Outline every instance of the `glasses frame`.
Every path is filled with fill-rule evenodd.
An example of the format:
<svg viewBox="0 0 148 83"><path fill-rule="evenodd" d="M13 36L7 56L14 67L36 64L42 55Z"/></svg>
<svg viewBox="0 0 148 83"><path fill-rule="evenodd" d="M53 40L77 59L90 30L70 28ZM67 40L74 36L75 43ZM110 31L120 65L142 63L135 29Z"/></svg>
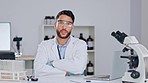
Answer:
<svg viewBox="0 0 148 83"><path fill-rule="evenodd" d="M58 20L56 21L59 26L64 26L64 23L67 28L71 28L73 24L73 22L62 20Z"/></svg>

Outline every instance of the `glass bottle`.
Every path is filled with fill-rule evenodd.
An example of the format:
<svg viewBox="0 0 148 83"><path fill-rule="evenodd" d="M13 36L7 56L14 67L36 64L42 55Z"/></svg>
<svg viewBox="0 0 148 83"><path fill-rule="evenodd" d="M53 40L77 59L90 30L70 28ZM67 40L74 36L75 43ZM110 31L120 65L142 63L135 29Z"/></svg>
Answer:
<svg viewBox="0 0 148 83"><path fill-rule="evenodd" d="M49 25L50 23L51 25L51 16L45 16L45 24Z"/></svg>
<svg viewBox="0 0 148 83"><path fill-rule="evenodd" d="M44 21L45 26L47 23L47 16L45 16Z"/></svg>
<svg viewBox="0 0 148 83"><path fill-rule="evenodd" d="M53 16L51 16L51 25L54 25L55 19L55 17Z"/></svg>
<svg viewBox="0 0 148 83"><path fill-rule="evenodd" d="M49 40L49 37L46 35L45 34L44 40Z"/></svg>
<svg viewBox="0 0 148 83"><path fill-rule="evenodd" d="M80 33L79 39L84 40L86 43L86 39L83 37L83 33Z"/></svg>
<svg viewBox="0 0 148 83"><path fill-rule="evenodd" d="M87 75L94 75L94 67L93 63L89 60L89 63L87 65Z"/></svg>
<svg viewBox="0 0 148 83"><path fill-rule="evenodd" d="M56 36L52 35L51 39L56 38L54 37Z"/></svg>
<svg viewBox="0 0 148 83"><path fill-rule="evenodd" d="M90 34L89 37L87 39L87 45L88 43L87 49L89 50L93 50L94 48L94 41L92 37L91 36Z"/></svg>

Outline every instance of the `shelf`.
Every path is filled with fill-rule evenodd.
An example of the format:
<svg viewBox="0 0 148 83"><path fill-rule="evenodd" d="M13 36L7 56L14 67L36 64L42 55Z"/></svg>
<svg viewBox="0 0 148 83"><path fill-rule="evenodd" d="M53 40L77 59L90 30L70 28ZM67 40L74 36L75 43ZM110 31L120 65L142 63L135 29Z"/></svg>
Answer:
<svg viewBox="0 0 148 83"><path fill-rule="evenodd" d="M88 53L92 53L96 51L93 50L87 50Z"/></svg>
<svg viewBox="0 0 148 83"><path fill-rule="evenodd" d="M23 55L25 56L21 55L23 56L17 57L16 56L16 60L34 60L36 58L33 56L27 56Z"/></svg>
<svg viewBox="0 0 148 83"><path fill-rule="evenodd" d="M42 26L45 27L47 26L48 27L54 27L54 25L50 25L46 24L44 25Z"/></svg>
<svg viewBox="0 0 148 83"><path fill-rule="evenodd" d="M84 38L87 39L90 34L93 39L95 38L95 27L93 26L88 26L76 25L74 30L72 31L71 35L72 35L77 38L79 37L80 33L83 33ZM56 32L54 26L55 25L42 25L42 27L40 31L41 34L39 40L40 38L40 42L44 40L45 35L49 37L50 39L54 34L55 36Z"/></svg>

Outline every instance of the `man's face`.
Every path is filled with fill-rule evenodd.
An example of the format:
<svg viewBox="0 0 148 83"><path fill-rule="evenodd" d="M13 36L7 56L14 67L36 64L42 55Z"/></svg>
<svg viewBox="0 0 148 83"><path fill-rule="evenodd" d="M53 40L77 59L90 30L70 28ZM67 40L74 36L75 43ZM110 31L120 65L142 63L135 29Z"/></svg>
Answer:
<svg viewBox="0 0 148 83"><path fill-rule="evenodd" d="M69 37L73 28L74 28L73 22L71 18L69 16L65 15L61 15L61 17L60 15L55 24L55 26L57 34L57 36L63 39L65 39Z"/></svg>

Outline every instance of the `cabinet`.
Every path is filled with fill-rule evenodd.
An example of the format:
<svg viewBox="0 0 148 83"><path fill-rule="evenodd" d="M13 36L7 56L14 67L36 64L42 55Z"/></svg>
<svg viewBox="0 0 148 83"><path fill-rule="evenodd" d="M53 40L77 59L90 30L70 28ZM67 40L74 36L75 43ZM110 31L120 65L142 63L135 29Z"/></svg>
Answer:
<svg viewBox="0 0 148 83"><path fill-rule="evenodd" d="M74 30L72 31L71 35L75 37L79 38L80 33L83 33L83 36L86 40L89 36L90 34L91 36L94 40L94 50L88 50L88 61L91 60L91 62L95 65L94 61L95 63L94 59L95 61L95 26L83 26L79 25L79 26L76 25ZM42 26L41 30L39 30L41 34L40 35L40 39L39 37L41 43L42 40L43 41L45 36L48 36L50 38L54 35L55 37L56 32L53 25L42 25Z"/></svg>
<svg viewBox="0 0 148 83"><path fill-rule="evenodd" d="M21 61L19 60L25 61L25 71L27 71L26 75L28 76L33 75L34 75L34 60L36 58L32 55L23 55L15 58L17 59L15 60Z"/></svg>

